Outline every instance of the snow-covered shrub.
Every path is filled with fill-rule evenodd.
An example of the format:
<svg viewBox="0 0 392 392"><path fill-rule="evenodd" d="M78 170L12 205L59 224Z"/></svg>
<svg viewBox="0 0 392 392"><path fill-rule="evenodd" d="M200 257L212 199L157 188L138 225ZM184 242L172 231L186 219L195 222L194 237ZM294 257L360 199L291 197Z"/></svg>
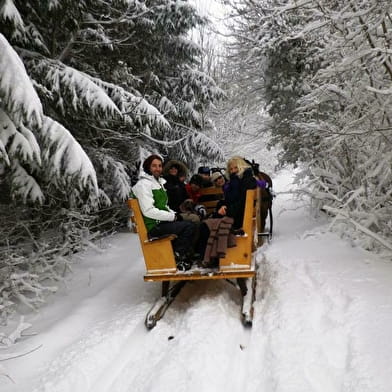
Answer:
<svg viewBox="0 0 392 392"><path fill-rule="evenodd" d="M0 318L2 323L6 322L8 316L13 313L18 305L22 304L31 309L36 309L44 302L47 295L55 291L63 279L65 274L71 267L71 256L89 246L99 233L96 229L94 235L91 227L97 224L97 219L83 211L61 208L56 212L51 208L45 207L31 208L11 203L7 205L0 204L0 211L3 223L0 228Z"/></svg>

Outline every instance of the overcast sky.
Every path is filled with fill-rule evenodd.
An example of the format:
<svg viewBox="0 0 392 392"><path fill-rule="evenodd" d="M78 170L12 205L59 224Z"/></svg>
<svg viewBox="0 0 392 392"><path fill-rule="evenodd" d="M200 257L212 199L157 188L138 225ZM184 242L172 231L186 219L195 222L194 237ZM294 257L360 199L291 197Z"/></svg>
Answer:
<svg viewBox="0 0 392 392"><path fill-rule="evenodd" d="M221 4L219 0L190 0L190 3L194 4L203 16L207 16L216 24L223 25L223 18L225 17L225 13L227 9L227 7Z"/></svg>
<svg viewBox="0 0 392 392"><path fill-rule="evenodd" d="M224 20L228 12L228 7L223 5L219 0L189 0L191 4L195 5L201 15L208 17L213 25L211 33L214 35L209 38L217 42L219 46L218 42L222 42L228 39L223 36L228 34L228 30L225 26Z"/></svg>

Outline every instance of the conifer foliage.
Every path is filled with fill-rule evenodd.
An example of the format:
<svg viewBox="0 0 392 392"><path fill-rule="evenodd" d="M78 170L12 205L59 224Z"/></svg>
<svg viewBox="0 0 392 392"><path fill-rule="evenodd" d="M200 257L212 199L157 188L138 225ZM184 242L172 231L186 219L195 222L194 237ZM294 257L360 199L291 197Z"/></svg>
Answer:
<svg viewBox="0 0 392 392"><path fill-rule="evenodd" d="M201 51L189 38L189 30L206 22L187 1L165 0L142 1L138 0L0 0L0 216L9 224L1 231L0 258L0 311L6 317L15 297L34 307L39 301L44 291L40 282L51 275L57 277L58 256L78 250L95 232L114 228L119 218L111 204L125 201L130 191L130 172L135 170L141 147L167 155L175 155L190 163L194 154L203 154L207 158L221 156L221 149L203 133L202 117L210 105L222 96L222 92L211 78L197 70ZM27 272L29 279L20 284L10 283L11 276L19 276L20 268ZM38 301L32 300L25 292L34 293ZM9 214L10 210L17 211L16 216Z"/></svg>

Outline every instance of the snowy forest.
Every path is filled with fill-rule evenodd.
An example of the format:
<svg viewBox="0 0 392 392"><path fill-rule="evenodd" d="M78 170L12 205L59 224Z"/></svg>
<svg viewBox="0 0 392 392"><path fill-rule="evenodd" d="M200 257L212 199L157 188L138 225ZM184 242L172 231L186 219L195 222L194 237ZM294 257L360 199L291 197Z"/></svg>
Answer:
<svg viewBox="0 0 392 392"><path fill-rule="evenodd" d="M0 0L0 319L4 324L21 303L31 309L38 309L71 267L69 256L127 225L128 212L125 204L142 160L153 151L168 159L180 159L194 172L200 164L221 166L231 155L245 154L270 173L288 165L296 168L301 189L297 196L307 199L316 213L329 215L331 229L390 261L392 253L392 5L389 0L221 0L227 10L221 41L214 41L214 25L190 0Z"/></svg>

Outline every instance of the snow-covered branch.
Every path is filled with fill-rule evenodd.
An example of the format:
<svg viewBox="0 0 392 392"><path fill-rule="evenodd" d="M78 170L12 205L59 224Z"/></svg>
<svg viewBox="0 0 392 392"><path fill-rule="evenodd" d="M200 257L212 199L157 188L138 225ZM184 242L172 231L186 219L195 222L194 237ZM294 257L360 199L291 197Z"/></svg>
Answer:
<svg viewBox="0 0 392 392"><path fill-rule="evenodd" d="M59 181L63 175L66 183L69 177L77 177L83 188L89 188L98 195L98 185L95 170L89 158L78 142L72 136L69 131L60 124L45 115L42 130L42 134L46 148L43 154L43 158L51 175L53 175L55 181Z"/></svg>
<svg viewBox="0 0 392 392"><path fill-rule="evenodd" d="M42 106L39 98L26 71L23 63L18 55L5 38L0 31L0 106L6 111L8 115L17 125L25 124L41 126L42 122Z"/></svg>
<svg viewBox="0 0 392 392"><path fill-rule="evenodd" d="M323 208L328 212L336 216L337 220L341 217L343 217L345 221L347 221L355 226L355 228L361 231L367 235L371 237L383 246L389 250L392 251L392 243L390 243L385 239L370 230L354 220L347 211L345 211L341 209L334 208L324 204Z"/></svg>

